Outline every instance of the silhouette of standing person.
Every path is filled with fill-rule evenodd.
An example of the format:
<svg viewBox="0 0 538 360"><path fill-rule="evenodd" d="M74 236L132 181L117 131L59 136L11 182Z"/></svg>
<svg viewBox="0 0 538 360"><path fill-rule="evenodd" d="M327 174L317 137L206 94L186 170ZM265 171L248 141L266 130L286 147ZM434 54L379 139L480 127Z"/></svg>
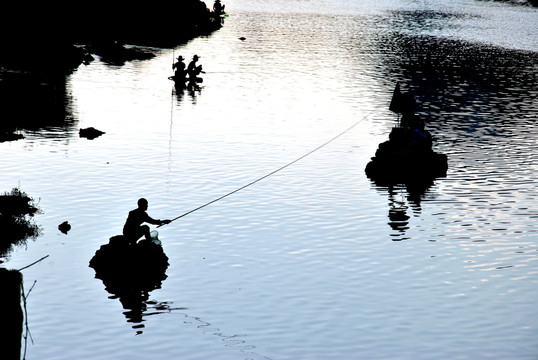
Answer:
<svg viewBox="0 0 538 360"><path fill-rule="evenodd" d="M161 225L170 223L170 220L157 220L150 217L146 212L148 208L148 201L144 198L138 199L138 208L130 211L127 219L123 228L123 234L127 239L129 244L135 244L140 237L145 236L146 240L151 240L150 233L150 229L148 225L141 225L144 223L148 223L156 225Z"/></svg>

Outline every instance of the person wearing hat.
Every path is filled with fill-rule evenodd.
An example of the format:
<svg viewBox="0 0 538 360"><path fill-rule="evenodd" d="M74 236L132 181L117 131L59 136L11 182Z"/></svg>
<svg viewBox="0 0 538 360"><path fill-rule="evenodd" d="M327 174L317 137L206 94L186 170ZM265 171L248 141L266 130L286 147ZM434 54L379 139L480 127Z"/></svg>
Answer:
<svg viewBox="0 0 538 360"><path fill-rule="evenodd" d="M202 65L197 66L197 64L196 64L199 58L199 56L198 55L194 55L192 60L189 64L187 68L187 73L189 74L189 78L192 80L194 80L198 74L199 75L202 71Z"/></svg>
<svg viewBox="0 0 538 360"><path fill-rule="evenodd" d="M174 77L176 80L183 79L186 77L185 67L185 63L183 61L184 59L180 54L177 59L178 60L177 62L173 64L173 70L175 69Z"/></svg>
<svg viewBox="0 0 538 360"><path fill-rule="evenodd" d="M215 2L213 6L213 9L216 16L220 16L220 15L225 13L224 10L225 5L221 4L221 1L219 0L215 0Z"/></svg>

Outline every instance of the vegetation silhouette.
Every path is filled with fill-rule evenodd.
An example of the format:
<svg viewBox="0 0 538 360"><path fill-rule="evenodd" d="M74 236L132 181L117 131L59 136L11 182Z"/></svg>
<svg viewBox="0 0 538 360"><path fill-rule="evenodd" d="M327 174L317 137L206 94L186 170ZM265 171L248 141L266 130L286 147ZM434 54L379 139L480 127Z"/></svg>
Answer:
<svg viewBox="0 0 538 360"><path fill-rule="evenodd" d="M34 200L18 188L13 188L10 192L6 192L0 196L0 228L2 229L3 235L0 240L0 257L6 257L11 251L13 246L24 244L31 238L35 238L39 236L41 232L40 227L34 223L32 217L41 212Z"/></svg>

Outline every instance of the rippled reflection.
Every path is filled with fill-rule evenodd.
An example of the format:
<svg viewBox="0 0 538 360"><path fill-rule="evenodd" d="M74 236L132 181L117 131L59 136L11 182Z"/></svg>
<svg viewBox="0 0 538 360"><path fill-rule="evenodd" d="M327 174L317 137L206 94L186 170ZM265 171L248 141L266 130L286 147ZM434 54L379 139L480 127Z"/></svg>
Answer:
<svg viewBox="0 0 538 360"><path fill-rule="evenodd" d="M102 245L91 260L90 265L95 271L95 277L102 280L106 290L112 295L108 298L119 300L125 310L124 314L128 322L134 323L133 328L137 330L137 334L142 334L144 326L143 318L160 312L169 310L168 306L149 301L149 295L151 291L161 288L163 282L167 277L165 272L168 267L168 258L163 251L161 246L147 240L140 241L134 245L129 245L119 241L119 237L113 237L108 244Z"/></svg>
<svg viewBox="0 0 538 360"><path fill-rule="evenodd" d="M410 239L406 234L412 225L412 218L421 217L422 205L423 200L430 200L432 188L435 182L431 181L427 183L421 183L399 184L380 186L378 184L375 188L378 192L388 198L388 225L395 231L390 234L392 241L398 241Z"/></svg>
<svg viewBox="0 0 538 360"><path fill-rule="evenodd" d="M69 82L71 74L51 74L47 75L31 74L16 70L10 71L2 68L0 76L0 98L2 102L0 109L0 116L2 120L0 124L0 143L4 133L16 131L20 135L31 138L43 138L60 139L67 138L76 133L77 120L75 106Z"/></svg>
<svg viewBox="0 0 538 360"><path fill-rule="evenodd" d="M180 84L176 83L173 88L173 93L176 99L177 105L181 105L181 103L185 100L184 97L186 93L189 97L190 102L194 105L197 103L199 95L200 97L204 87L205 86L190 82L185 84Z"/></svg>

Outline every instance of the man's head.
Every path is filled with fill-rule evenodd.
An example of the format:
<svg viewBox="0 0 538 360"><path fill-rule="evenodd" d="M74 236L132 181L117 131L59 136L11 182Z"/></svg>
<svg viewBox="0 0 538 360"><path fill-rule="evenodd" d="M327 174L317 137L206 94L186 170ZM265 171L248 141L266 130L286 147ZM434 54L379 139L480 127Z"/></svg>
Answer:
<svg viewBox="0 0 538 360"><path fill-rule="evenodd" d="M138 207L143 210L147 210L148 206L148 201L144 198L140 198L138 201Z"/></svg>

